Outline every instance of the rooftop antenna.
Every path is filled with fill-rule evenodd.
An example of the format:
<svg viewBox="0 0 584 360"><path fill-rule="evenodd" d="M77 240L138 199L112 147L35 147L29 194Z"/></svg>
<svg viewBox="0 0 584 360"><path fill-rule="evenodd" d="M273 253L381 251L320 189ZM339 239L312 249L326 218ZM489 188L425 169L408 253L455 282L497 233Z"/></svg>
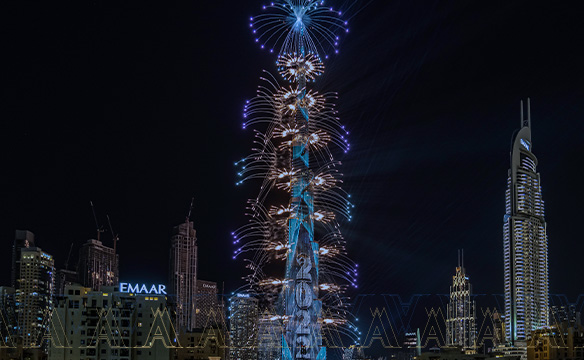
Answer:
<svg viewBox="0 0 584 360"><path fill-rule="evenodd" d="M192 197L190 206L188 214L186 218L187 224L190 220L191 214L193 206L194 201L194 197Z"/></svg>
<svg viewBox="0 0 584 360"><path fill-rule="evenodd" d="M119 240L119 236L114 232L109 216L110 215L106 215L108 222L109 227L113 238L113 244L114 254L116 254L116 249L117 241Z"/></svg>
<svg viewBox="0 0 584 360"><path fill-rule="evenodd" d="M96 226L97 234L97 240L100 241L100 233L104 231L104 230L100 228L98 222L95 211L94 206L92 202L93 201L90 201L90 205L92 209L93 214Z"/></svg>
<svg viewBox="0 0 584 360"><path fill-rule="evenodd" d="M460 251L460 249L457 250L458 262L458 266L460 269L461 264Z"/></svg>
<svg viewBox="0 0 584 360"><path fill-rule="evenodd" d="M464 249L461 249L461 267L464 268Z"/></svg>
<svg viewBox="0 0 584 360"><path fill-rule="evenodd" d="M527 118L524 118L524 109L523 100L521 100L520 108L521 126L523 127L527 127L531 129L531 125L530 108L530 98L527 98Z"/></svg>

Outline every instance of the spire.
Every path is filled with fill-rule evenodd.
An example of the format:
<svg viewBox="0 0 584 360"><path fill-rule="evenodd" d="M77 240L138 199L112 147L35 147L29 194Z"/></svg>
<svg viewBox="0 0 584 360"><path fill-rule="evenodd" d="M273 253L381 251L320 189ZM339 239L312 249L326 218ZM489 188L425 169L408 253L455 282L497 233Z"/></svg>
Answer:
<svg viewBox="0 0 584 360"><path fill-rule="evenodd" d="M191 213L193 208L194 198L195 197L192 197L191 202L188 213L186 219L187 224L189 221L190 223Z"/></svg>
<svg viewBox="0 0 584 360"><path fill-rule="evenodd" d="M464 266L464 251L463 249L459 249L458 252L458 267L462 269Z"/></svg>
<svg viewBox="0 0 584 360"><path fill-rule="evenodd" d="M461 267L464 268L464 249L461 249Z"/></svg>
<svg viewBox="0 0 584 360"><path fill-rule="evenodd" d="M527 118L524 118L524 109L523 100L521 101L520 110L521 123L521 127L527 127L531 129L530 107L530 98L527 98Z"/></svg>

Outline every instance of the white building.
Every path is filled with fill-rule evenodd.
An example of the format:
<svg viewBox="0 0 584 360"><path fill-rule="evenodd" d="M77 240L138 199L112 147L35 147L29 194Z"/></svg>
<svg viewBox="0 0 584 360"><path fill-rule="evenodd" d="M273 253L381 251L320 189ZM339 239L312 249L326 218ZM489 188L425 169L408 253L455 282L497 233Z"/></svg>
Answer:
<svg viewBox="0 0 584 360"><path fill-rule="evenodd" d="M532 150L529 98L527 104L527 119L523 115L523 101L521 105L521 129L513 135L511 153L511 167L508 174L508 184L506 192L506 213L504 217L505 312L505 326L507 340L510 345L524 347L531 331L544 327L549 324L548 255L548 246L544 213L544 203L541 190L540 175L536 170L537 160Z"/></svg>
<svg viewBox="0 0 584 360"><path fill-rule="evenodd" d="M476 353L476 309L475 302L471 300L472 288L464 267L464 263L460 260L462 257L459 253L459 263L456 270L450 290L450 300L447 306L447 317L446 321L447 327L446 338L447 336L446 345L448 346L461 348L466 353Z"/></svg>

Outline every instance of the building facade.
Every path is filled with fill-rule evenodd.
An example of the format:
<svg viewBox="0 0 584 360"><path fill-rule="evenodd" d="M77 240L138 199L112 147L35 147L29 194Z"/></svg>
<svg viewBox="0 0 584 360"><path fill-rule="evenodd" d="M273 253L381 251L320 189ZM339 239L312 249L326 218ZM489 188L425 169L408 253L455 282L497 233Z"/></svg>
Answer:
<svg viewBox="0 0 584 360"><path fill-rule="evenodd" d="M0 347L5 346L14 346L14 338L17 334L16 330L17 326L15 307L15 289L12 287L0 286Z"/></svg>
<svg viewBox="0 0 584 360"><path fill-rule="evenodd" d="M278 359L281 357L282 349L282 337L284 334L284 325L282 321L281 316L277 316L277 312L275 310L269 311L265 308L258 317L257 329L258 347L258 360L269 360Z"/></svg>
<svg viewBox="0 0 584 360"><path fill-rule="evenodd" d="M224 319L221 313L222 312L219 306L218 299L217 283L198 279L197 280L196 311L195 309L196 317L196 328L203 328L216 326L222 324Z"/></svg>
<svg viewBox="0 0 584 360"><path fill-rule="evenodd" d="M17 288L18 284L17 282L20 276L21 249L35 246L34 238L34 234L27 230L15 230L15 238L12 251L12 260L11 283L11 287Z"/></svg>
<svg viewBox="0 0 584 360"><path fill-rule="evenodd" d="M184 223L174 227L171 241L170 258L169 264L170 268L169 275L170 293L173 297L173 301L175 310L175 316L174 323L178 332L185 332L196 328L196 305L197 283L197 245L196 232L191 221L187 219Z"/></svg>
<svg viewBox="0 0 584 360"><path fill-rule="evenodd" d="M549 325L548 260L548 244L541 187L540 176L536 169L537 159L532 151L530 109L529 98L527 104L527 119L523 114L523 101L521 105L521 129L513 135L511 154L511 166L508 173L506 196L506 212L504 218L504 229L505 327L508 344L515 346L525 346L530 332Z"/></svg>
<svg viewBox="0 0 584 360"><path fill-rule="evenodd" d="M45 338L49 327L50 317L53 307L54 285L54 261L53 257L35 246L28 248L22 248L20 252L20 275L17 281L19 286L15 291L15 300L17 325L18 334L22 339L22 343L23 347L37 347L46 348Z"/></svg>
<svg viewBox="0 0 584 360"><path fill-rule="evenodd" d="M465 353L472 353L476 352L476 309L475 302L471 300L472 288L461 259L462 256L459 253L459 263L456 270L450 290L450 299L447 308L447 317L446 322L447 326L446 337L446 345L451 346L460 347Z"/></svg>
<svg viewBox="0 0 584 360"><path fill-rule="evenodd" d="M186 332L179 335L179 346L174 351L173 360L222 360L226 359L226 337L223 329L214 327L207 327L204 329L196 329L190 332Z"/></svg>
<svg viewBox="0 0 584 360"><path fill-rule="evenodd" d="M584 359L584 329L578 321L578 324L563 323L558 326L554 326L533 331L527 346L527 360L549 360L572 359Z"/></svg>
<svg viewBox="0 0 584 360"><path fill-rule="evenodd" d="M252 297L247 294L237 294L230 298L229 313L230 346L229 349L230 359L249 360L257 360L258 356L258 299Z"/></svg>
<svg viewBox="0 0 584 360"><path fill-rule="evenodd" d="M79 253L79 261L77 269L78 281L84 286L96 291L100 290L102 286L114 286L118 285L118 257L113 248L108 247L104 245L98 240L91 239L81 246Z"/></svg>
<svg viewBox="0 0 584 360"><path fill-rule="evenodd" d="M93 291L89 288L78 285L66 285L65 294L56 298L56 304L53 316L49 360L75 360L79 359L104 360L127 360L170 359L170 349L176 345L176 333L172 331L171 318L166 306L166 298L163 294L131 293L119 291L118 287L103 286L101 291Z"/></svg>
<svg viewBox="0 0 584 360"><path fill-rule="evenodd" d="M75 271L64 269L60 269L56 271L56 278L55 295L64 295L65 288L67 285L71 285L79 282L77 276L77 272Z"/></svg>

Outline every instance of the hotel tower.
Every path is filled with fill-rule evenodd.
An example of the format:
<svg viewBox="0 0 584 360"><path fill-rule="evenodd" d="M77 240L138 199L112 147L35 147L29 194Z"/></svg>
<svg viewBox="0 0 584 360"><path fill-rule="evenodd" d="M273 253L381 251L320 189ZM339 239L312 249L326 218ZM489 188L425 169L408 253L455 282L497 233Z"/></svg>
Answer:
<svg viewBox="0 0 584 360"><path fill-rule="evenodd" d="M530 103L527 99L527 117L524 117L523 102L521 102L521 127L513 136L511 146L511 166L508 173L506 196L506 212L504 216L505 320L506 338L510 346L523 347L530 336L531 331L548 325L548 250L545 219L544 218L544 204L541 191L540 174L536 171L537 159L533 153L531 137Z"/></svg>

